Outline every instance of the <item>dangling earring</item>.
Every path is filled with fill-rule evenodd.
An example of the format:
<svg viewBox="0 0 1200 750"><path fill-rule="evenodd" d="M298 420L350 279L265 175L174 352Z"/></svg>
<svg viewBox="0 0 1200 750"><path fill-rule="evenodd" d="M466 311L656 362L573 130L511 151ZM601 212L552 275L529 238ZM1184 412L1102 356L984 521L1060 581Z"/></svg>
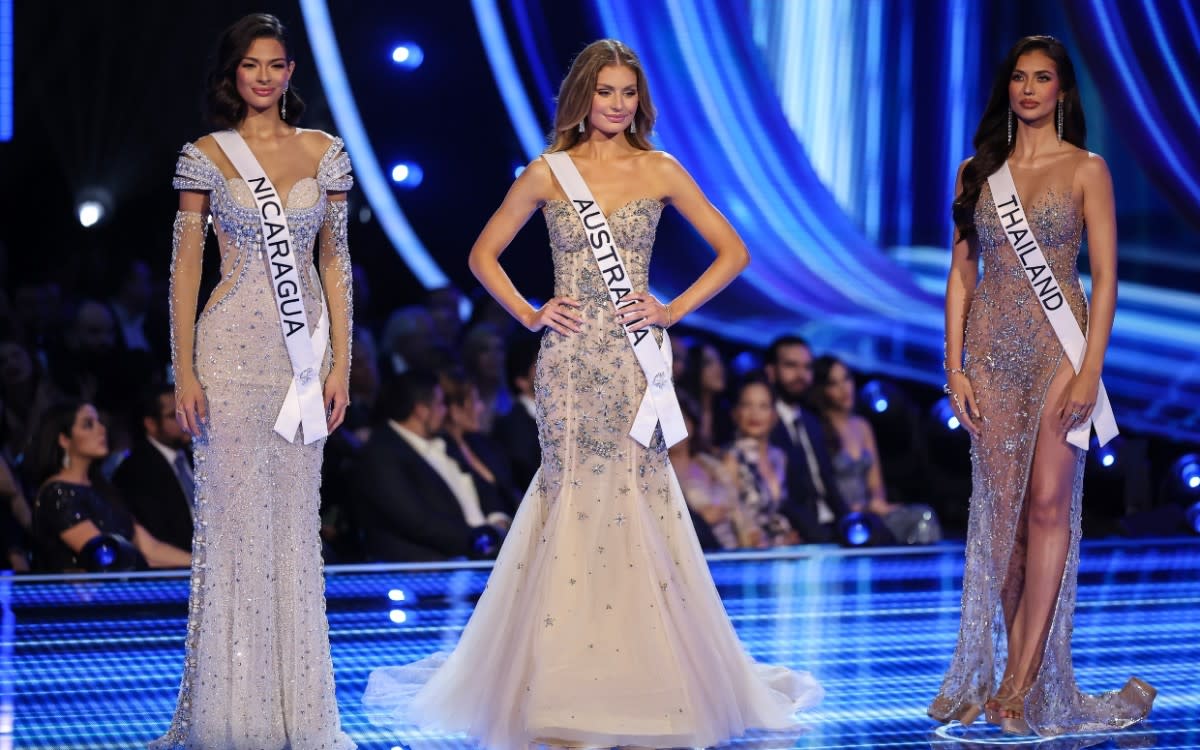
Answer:
<svg viewBox="0 0 1200 750"><path fill-rule="evenodd" d="M1013 120L1014 114L1010 107L1007 113L1007 145L1011 146L1013 138Z"/></svg>
<svg viewBox="0 0 1200 750"><path fill-rule="evenodd" d="M637 134L636 119L632 119L631 122L630 128L629 130L630 134Z"/></svg>
<svg viewBox="0 0 1200 750"><path fill-rule="evenodd" d="M578 132L582 134L586 132L585 122L586 118L580 121L578 125Z"/></svg>
<svg viewBox="0 0 1200 750"><path fill-rule="evenodd" d="M71 462L70 454L64 450L64 455L62 461L62 468L65 470L69 470Z"/></svg>
<svg viewBox="0 0 1200 750"><path fill-rule="evenodd" d="M1063 138L1064 114L1064 105L1063 100L1059 99L1057 105L1057 135L1058 141L1061 145Z"/></svg>
<svg viewBox="0 0 1200 750"><path fill-rule="evenodd" d="M284 88L283 95L281 98L281 119L286 120L287 112L286 106L286 102L288 91L288 87Z"/></svg>

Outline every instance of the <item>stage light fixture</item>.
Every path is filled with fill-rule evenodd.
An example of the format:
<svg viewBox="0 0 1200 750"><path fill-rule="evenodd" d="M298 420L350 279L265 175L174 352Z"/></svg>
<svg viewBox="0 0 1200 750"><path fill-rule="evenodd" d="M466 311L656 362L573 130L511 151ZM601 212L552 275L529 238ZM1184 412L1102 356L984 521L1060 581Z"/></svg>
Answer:
<svg viewBox="0 0 1200 750"><path fill-rule="evenodd" d="M862 388L860 398L862 402L869 405L871 409L877 413L882 413L888 410L890 404L883 385L879 380L870 380Z"/></svg>
<svg viewBox="0 0 1200 750"><path fill-rule="evenodd" d="M423 49L418 45L411 42L405 42L394 47L391 57L393 62L398 66L407 70L413 70L420 66L424 58Z"/></svg>
<svg viewBox="0 0 1200 750"><path fill-rule="evenodd" d="M85 228L91 228L101 224L111 215L112 197L110 192L104 188L92 187L85 189L79 193L76 199L76 213L79 223Z"/></svg>
<svg viewBox="0 0 1200 750"><path fill-rule="evenodd" d="M1200 455L1193 453L1183 456L1175 462L1172 472L1186 493L1192 495L1200 494Z"/></svg>
<svg viewBox="0 0 1200 750"><path fill-rule="evenodd" d="M393 166L391 173L391 179L398 185L408 188L414 188L420 185L423 179L423 171L421 167L414 163L400 163Z"/></svg>
<svg viewBox="0 0 1200 750"><path fill-rule="evenodd" d="M402 624L407 621L407 616L405 610L395 609L390 611L389 618L393 623Z"/></svg>
<svg viewBox="0 0 1200 750"><path fill-rule="evenodd" d="M514 179L520 177L523 172L525 171L526 167L525 165L519 165L514 168L513 175Z"/></svg>
<svg viewBox="0 0 1200 750"><path fill-rule="evenodd" d="M388 593L388 597L390 601L398 602L406 600L406 596L403 590L399 589L391 589Z"/></svg>
<svg viewBox="0 0 1200 750"><path fill-rule="evenodd" d="M889 536L884 528L880 519L876 516L871 514L858 512L851 512L842 518L837 526L839 543L845 547L853 547L876 546L884 544Z"/></svg>
<svg viewBox="0 0 1200 750"><path fill-rule="evenodd" d="M932 414L937 423L944 426L949 431L954 431L960 428L961 424L948 397L943 397L935 403L932 409Z"/></svg>

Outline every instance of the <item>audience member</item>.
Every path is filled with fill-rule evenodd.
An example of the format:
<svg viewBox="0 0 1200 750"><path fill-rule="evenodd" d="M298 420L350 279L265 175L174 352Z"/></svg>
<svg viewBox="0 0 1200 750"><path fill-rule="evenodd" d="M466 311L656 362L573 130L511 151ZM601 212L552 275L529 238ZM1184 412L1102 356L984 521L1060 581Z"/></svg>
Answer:
<svg viewBox="0 0 1200 750"><path fill-rule="evenodd" d="M734 430L731 417L731 406L725 396L727 381L726 367L718 349L709 342L697 339L687 350L686 363L679 386L694 399L699 409L699 415L695 437L701 449L728 444L732 438Z"/></svg>
<svg viewBox="0 0 1200 750"><path fill-rule="evenodd" d="M440 371L452 359L449 355L449 349L453 342L440 342L435 333L433 316L425 306L411 305L395 310L388 319L381 338L381 369L383 373L394 375L413 370L432 372Z"/></svg>
<svg viewBox="0 0 1200 750"><path fill-rule="evenodd" d="M377 349L374 339L369 330L364 327L356 326L353 331L352 350L354 354L353 363L350 370L349 391L350 402L342 428L353 433L359 442L365 442L370 432L370 417L373 412L379 389L381 376Z"/></svg>
<svg viewBox="0 0 1200 750"><path fill-rule="evenodd" d="M448 285L429 290L427 305L433 320L434 333L440 341L448 342L452 344L458 342L463 328L463 321L461 315L461 306L463 302L463 295L457 288Z"/></svg>
<svg viewBox="0 0 1200 750"><path fill-rule="evenodd" d="M834 540L836 523L848 513L836 484L824 434L818 415L803 407L807 391L811 387L813 357L807 341L797 336L782 336L771 343L764 358L766 376L774 391L775 410L779 418L771 433L771 442L786 452L788 498L784 510L792 525L807 543L829 542Z"/></svg>
<svg viewBox="0 0 1200 750"><path fill-rule="evenodd" d="M17 480L5 458L0 455L0 569L26 573L30 569L27 538L32 529L32 512L21 485Z"/></svg>
<svg viewBox="0 0 1200 750"><path fill-rule="evenodd" d="M834 355L824 355L815 360L813 385L810 390L812 406L821 414L836 481L841 496L852 511L868 511L880 517L897 541L907 544L920 544L936 542L941 538L940 524L932 508L922 504L899 504L888 501L876 439L870 423L862 417L853 413L855 405L855 378L849 367Z"/></svg>
<svg viewBox="0 0 1200 750"><path fill-rule="evenodd" d="M511 520L502 512L497 494L487 484L479 482L447 455L444 441L436 435L442 428L446 413L444 394L435 376L419 371L408 371L383 383L376 411L380 420L358 458L354 475L360 507L356 515L363 520L364 545L369 559L393 561L436 561L459 557L490 558L497 553L502 532Z"/></svg>
<svg viewBox="0 0 1200 750"><path fill-rule="evenodd" d="M447 407L442 433L448 454L472 475L477 484L487 484L498 495L498 508L511 517L522 497L515 488L511 472L502 452L480 428L480 416L484 407L477 386L460 371L443 373L440 379Z"/></svg>
<svg viewBox="0 0 1200 750"><path fill-rule="evenodd" d="M46 572L58 572L74 570L129 570L144 567L188 567L191 562L190 553L157 540L110 496L113 492L98 470L99 462L108 454L107 433L94 406L79 400L53 405L44 415L34 447L32 464L34 481L39 488L33 510L34 568Z"/></svg>
<svg viewBox="0 0 1200 750"><path fill-rule="evenodd" d="M705 531L711 536L714 548L729 550L743 546L739 534L753 531L741 515L736 482L737 467L731 454L723 461L710 452L699 449L699 443L693 436L699 410L690 394L679 392L678 397L688 437L669 448L670 461L680 483L685 500L692 514L699 517L699 522L693 519L702 548L709 549L704 543Z"/></svg>
<svg viewBox="0 0 1200 750"><path fill-rule="evenodd" d="M0 453L11 462L16 462L29 450L42 413L53 403L61 398L61 394L46 373L42 364L22 343L14 338L0 338Z"/></svg>
<svg viewBox="0 0 1200 750"><path fill-rule="evenodd" d="M681 385L687 369L687 360L688 352L693 343L691 338L682 334L670 335L672 358L672 379L678 389Z"/></svg>
<svg viewBox="0 0 1200 750"><path fill-rule="evenodd" d="M496 418L507 414L512 409L513 397L505 382L505 341L499 328L487 323L479 323L466 331L462 344L462 362L467 374L476 385L484 405L480 418L480 428L488 434L493 430Z"/></svg>
<svg viewBox="0 0 1200 750"><path fill-rule="evenodd" d="M146 390L141 399L139 434L128 456L121 462L113 476L113 482L119 491L125 506L139 523L154 537L177 548L191 550L195 488L192 462L189 452L191 438L177 422L174 389L169 385Z"/></svg>
<svg viewBox="0 0 1200 750"><path fill-rule="evenodd" d="M540 337L526 334L517 336L510 344L506 353L506 369L507 381L515 396L513 407L509 412L496 418L492 434L497 445L504 451L515 486L523 495L530 485L541 463L541 456L534 389L536 364L540 346Z"/></svg>
<svg viewBox="0 0 1200 750"><path fill-rule="evenodd" d="M784 513L784 507L787 501L787 455L783 449L770 443L770 437L778 419L772 404L773 398L770 386L762 379L746 379L738 389L733 414L736 436L729 450L735 467L739 512L747 521L748 529L742 536L742 546L765 547L797 544L808 540L797 531Z"/></svg>

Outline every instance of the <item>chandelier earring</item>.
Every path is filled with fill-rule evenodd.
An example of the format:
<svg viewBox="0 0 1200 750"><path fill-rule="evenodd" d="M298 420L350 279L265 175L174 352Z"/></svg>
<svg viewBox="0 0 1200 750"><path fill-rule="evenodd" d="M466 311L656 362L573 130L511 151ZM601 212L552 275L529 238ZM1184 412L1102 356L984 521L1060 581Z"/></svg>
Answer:
<svg viewBox="0 0 1200 750"><path fill-rule="evenodd" d="M71 458L69 453L65 449L62 461L62 468L65 470L69 470L71 463Z"/></svg>
<svg viewBox="0 0 1200 750"><path fill-rule="evenodd" d="M1057 105L1057 134L1058 142L1061 143L1063 139L1064 119L1064 103L1062 99L1059 99Z"/></svg>
<svg viewBox="0 0 1200 750"><path fill-rule="evenodd" d="M1011 146L1013 141L1014 113L1010 108L1007 113L1007 145Z"/></svg>
<svg viewBox="0 0 1200 750"><path fill-rule="evenodd" d="M289 88L285 86L281 100L281 119L286 120L287 113L286 104Z"/></svg>
<svg viewBox="0 0 1200 750"><path fill-rule="evenodd" d="M632 119L631 124L629 130L630 134L636 134L637 132L636 119Z"/></svg>
<svg viewBox="0 0 1200 750"><path fill-rule="evenodd" d="M586 118L580 121L578 125L578 131L581 135L586 132L586 125L585 127Z"/></svg>

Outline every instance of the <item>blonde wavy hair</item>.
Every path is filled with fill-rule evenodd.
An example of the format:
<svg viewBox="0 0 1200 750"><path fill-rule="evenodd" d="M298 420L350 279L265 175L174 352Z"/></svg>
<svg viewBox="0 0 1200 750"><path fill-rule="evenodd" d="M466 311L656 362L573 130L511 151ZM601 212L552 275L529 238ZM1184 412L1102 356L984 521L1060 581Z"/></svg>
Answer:
<svg viewBox="0 0 1200 750"><path fill-rule="evenodd" d="M625 136L630 145L642 150L653 150L649 139L657 116L650 94L648 84L639 58L627 45L615 39L601 39L587 45L575 58L559 89L554 127L547 153L567 150L578 144L586 134L578 131L578 124L587 118L590 112L599 72L603 67L611 65L628 67L635 73L639 102L634 119L636 132L625 131Z"/></svg>

